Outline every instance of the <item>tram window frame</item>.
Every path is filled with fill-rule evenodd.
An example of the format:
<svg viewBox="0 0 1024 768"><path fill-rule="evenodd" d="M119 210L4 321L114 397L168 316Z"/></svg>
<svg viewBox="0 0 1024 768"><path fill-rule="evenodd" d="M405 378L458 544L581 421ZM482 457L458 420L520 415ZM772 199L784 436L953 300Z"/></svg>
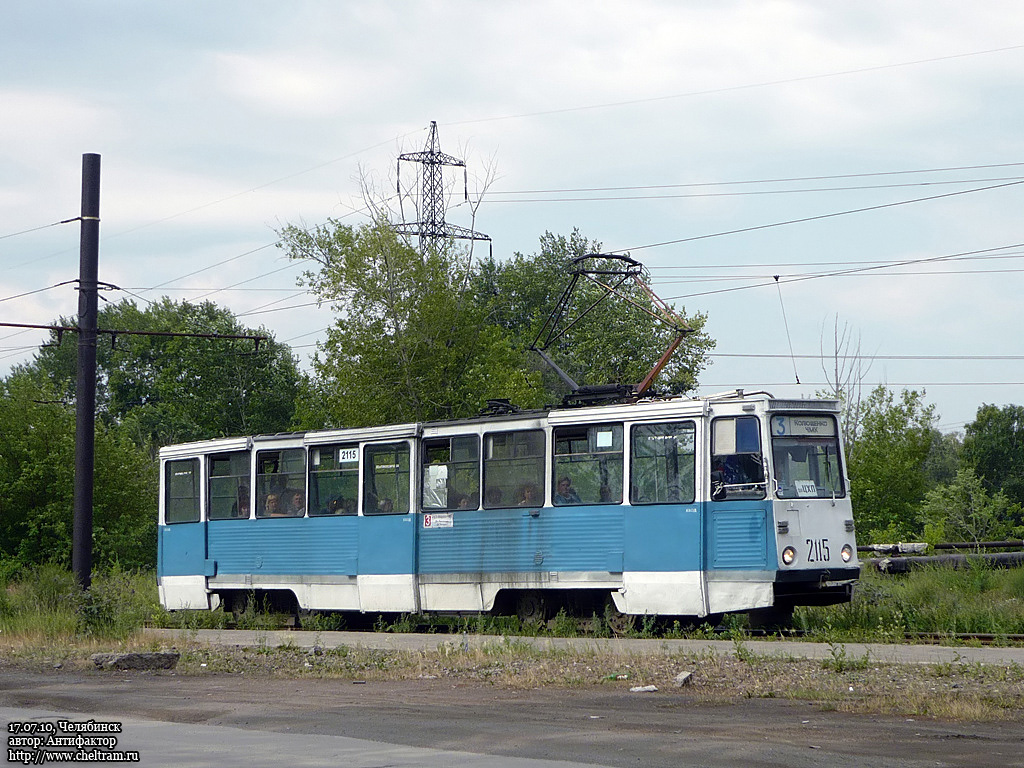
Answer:
<svg viewBox="0 0 1024 768"><path fill-rule="evenodd" d="M256 450L256 476L257 496L256 517L260 519L281 518L299 518L305 516L306 506L306 449L294 447ZM295 493L301 493L303 501L301 509L296 509L288 502L287 498L294 498ZM271 496L277 496L276 511L267 511L268 503ZM295 468L293 463L297 457L301 460L301 468Z"/></svg>
<svg viewBox="0 0 1024 768"><path fill-rule="evenodd" d="M691 504L696 500L697 460L697 426L694 420L676 420L632 425L630 433L630 505ZM678 448L682 437L682 451L650 451L646 456L640 445L640 439L661 438L655 445L659 443L666 448L674 444ZM653 483L646 480L645 476L653 478ZM681 458L685 460L685 466L680 463ZM652 467L653 472L647 469L648 464ZM653 495L650 491L653 484Z"/></svg>
<svg viewBox="0 0 1024 768"><path fill-rule="evenodd" d="M838 424L834 416L823 414L773 414L770 419L774 495L778 498L790 499L846 498L845 480L841 460ZM795 464L806 464L806 478L793 478ZM817 448L824 448L825 464L817 460L812 468L811 460L822 456ZM831 488L827 485L828 475L834 471L834 484ZM826 476L825 483L819 486L822 470ZM827 422L827 433L822 431L822 422ZM797 454L803 454L804 461L797 461ZM809 487L808 482L814 483L813 493ZM785 419L802 420L788 423Z"/></svg>
<svg viewBox="0 0 1024 768"><path fill-rule="evenodd" d="M165 462L164 468L165 476L165 491L164 522L170 525L192 523L198 523L201 518L200 490L201 486L200 469L200 462L198 456L193 458L169 460ZM174 494L180 482L174 479L184 477L186 472L176 472L175 468L185 468L181 465L190 465L187 474L191 474L191 483L192 487L190 493ZM179 512L179 507L186 515Z"/></svg>
<svg viewBox="0 0 1024 768"><path fill-rule="evenodd" d="M523 429L486 433L483 438L483 509L510 509L518 506L537 508L544 506L544 495L546 455L546 437L543 429Z"/></svg>
<svg viewBox="0 0 1024 768"><path fill-rule="evenodd" d="M363 508L362 515L367 516L400 515L409 514L412 477L411 450L408 440L396 443L386 443L366 444L363 449ZM391 453L394 457L391 464L381 464L380 469L396 469L391 475L395 480L396 485L391 496L380 498L377 488L377 476L386 477L385 473L378 473L374 458ZM379 505L381 501L391 499L391 509L382 509Z"/></svg>
<svg viewBox="0 0 1024 768"><path fill-rule="evenodd" d="M761 428L761 419L754 415L716 417L711 424L710 478L711 486L711 497L713 501L737 500L761 500L767 497L767 474Z"/></svg>
<svg viewBox="0 0 1024 768"><path fill-rule="evenodd" d="M452 436L425 438L421 441L421 469L420 502L422 510L431 512L440 511L476 510L480 508L480 439L478 435L459 435Z"/></svg>
<svg viewBox="0 0 1024 768"><path fill-rule="evenodd" d="M207 455L207 520L247 519L251 518L252 498L250 487L251 455L249 450L241 450ZM220 474L221 462L226 462L226 474ZM230 491L226 494L220 490L222 486ZM242 503L244 499L245 505L244 515L242 511Z"/></svg>
<svg viewBox="0 0 1024 768"><path fill-rule="evenodd" d="M552 470L551 483L552 503L557 506L600 505L617 505L623 502L624 459L623 422L602 422L579 425L567 425L555 427L552 432ZM569 481L569 488L573 496L566 498L561 487L565 480Z"/></svg>
<svg viewBox="0 0 1024 768"><path fill-rule="evenodd" d="M355 516L358 511L360 480L360 451L358 443L338 443L311 446L309 450L308 463L308 496L309 516ZM322 484L327 484L331 492L337 490L325 500L321 498ZM345 492L351 490L351 499Z"/></svg>

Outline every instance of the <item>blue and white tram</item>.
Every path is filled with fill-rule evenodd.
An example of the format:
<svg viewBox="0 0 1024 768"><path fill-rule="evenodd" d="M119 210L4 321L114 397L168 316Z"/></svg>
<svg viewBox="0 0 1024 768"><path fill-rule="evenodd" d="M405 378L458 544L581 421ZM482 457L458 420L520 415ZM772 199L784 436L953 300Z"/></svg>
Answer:
<svg viewBox="0 0 1024 768"><path fill-rule="evenodd" d="M537 620L560 607L588 612L606 605L621 614L698 617L763 609L787 613L797 605L847 602L859 571L852 514L839 437L837 403L823 400L784 400L738 391L703 399L678 398L579 408L513 413L465 420L216 440L164 447L161 451L158 575L161 604L170 609L236 608L253 592L292 609L367 612L512 612Z"/></svg>

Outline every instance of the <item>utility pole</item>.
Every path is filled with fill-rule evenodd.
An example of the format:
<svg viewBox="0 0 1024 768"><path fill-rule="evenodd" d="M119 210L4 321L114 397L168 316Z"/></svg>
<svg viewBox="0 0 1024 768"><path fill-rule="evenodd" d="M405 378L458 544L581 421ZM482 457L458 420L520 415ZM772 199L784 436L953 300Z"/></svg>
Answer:
<svg viewBox="0 0 1024 768"><path fill-rule="evenodd" d="M83 159L81 220L78 330L78 351L76 397L75 487L72 550L72 570L80 586L87 590L91 585L94 473L94 444L95 422L97 323L98 315L98 255L99 233L100 154L84 154Z"/></svg>
<svg viewBox="0 0 1024 768"><path fill-rule="evenodd" d="M468 180L466 176L465 161L441 152L436 121L431 121L427 142L423 151L403 154L398 157L397 191L401 201L401 187L398 178L402 161L418 162L424 166L421 185L421 221L394 225L394 229L398 234L419 235L419 247L421 255L439 239L491 240L490 236L462 227L445 223L445 204L442 171L443 166L463 167L464 171L465 196L468 201Z"/></svg>

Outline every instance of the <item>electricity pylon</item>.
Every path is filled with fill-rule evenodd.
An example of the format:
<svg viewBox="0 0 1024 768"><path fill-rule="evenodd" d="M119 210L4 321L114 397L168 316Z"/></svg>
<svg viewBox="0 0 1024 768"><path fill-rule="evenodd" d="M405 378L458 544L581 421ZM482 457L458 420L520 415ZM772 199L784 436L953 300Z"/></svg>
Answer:
<svg viewBox="0 0 1024 768"><path fill-rule="evenodd" d="M464 171L465 196L468 201L468 182L464 161L442 152L439 143L436 121L431 121L427 142L423 151L401 154L398 159L399 174L402 161L418 162L424 166L421 185L421 221L393 225L397 233L407 235L419 235L419 252L423 253L439 239L463 239L489 241L491 236L445 222L445 200L442 173L443 166L463 167ZM397 191L401 200L400 179L397 183Z"/></svg>

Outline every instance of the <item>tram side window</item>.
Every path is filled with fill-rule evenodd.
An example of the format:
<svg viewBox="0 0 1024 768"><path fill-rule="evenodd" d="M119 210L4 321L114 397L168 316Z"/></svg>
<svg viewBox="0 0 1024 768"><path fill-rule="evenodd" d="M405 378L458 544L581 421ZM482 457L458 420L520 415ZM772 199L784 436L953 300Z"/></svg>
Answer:
<svg viewBox="0 0 1024 768"><path fill-rule="evenodd" d="M410 478L410 449L408 443L370 445L364 449L364 515L387 514L406 514L409 510Z"/></svg>
<svg viewBox="0 0 1024 768"><path fill-rule="evenodd" d="M211 455L208 460L209 471L208 520L250 518L250 455L247 450L222 454Z"/></svg>
<svg viewBox="0 0 1024 768"><path fill-rule="evenodd" d="M257 451L257 517L302 517L305 512L305 451L301 448Z"/></svg>
<svg viewBox="0 0 1024 768"><path fill-rule="evenodd" d="M759 420L754 416L717 418L712 425L711 489L712 499L716 501L738 499L763 499L766 495L766 487L760 435Z"/></svg>
<svg viewBox="0 0 1024 768"><path fill-rule="evenodd" d="M696 430L694 422L672 422L668 423L637 425L632 428L631 459L631 481L630 502L635 504L692 503L695 497L696 451Z"/></svg>
<svg viewBox="0 0 1024 768"><path fill-rule="evenodd" d="M554 429L553 500L554 505L591 504L619 504L622 500L623 476L623 429L621 424L601 424L585 426L558 427Z"/></svg>
<svg viewBox="0 0 1024 768"><path fill-rule="evenodd" d="M484 509L508 508L518 506L541 507L544 502L543 493L545 454L545 441L543 430L528 430L516 432L492 433L485 436L484 463Z"/></svg>
<svg viewBox="0 0 1024 768"><path fill-rule="evenodd" d="M779 498L830 498L843 497L845 493L843 475L840 465L837 427L834 417L821 415L774 415L771 420L772 451L776 494Z"/></svg>
<svg viewBox="0 0 1024 768"><path fill-rule="evenodd" d="M198 522L200 518L199 459L186 459L165 462L165 522L170 523L183 523Z"/></svg>
<svg viewBox="0 0 1024 768"><path fill-rule="evenodd" d="M355 515L357 510L359 466L359 445L329 445L310 448L309 495L310 515Z"/></svg>
<svg viewBox="0 0 1024 768"><path fill-rule="evenodd" d="M432 510L479 509L479 477L480 471L479 438L475 436L429 439L423 440L422 495L422 508Z"/></svg>

